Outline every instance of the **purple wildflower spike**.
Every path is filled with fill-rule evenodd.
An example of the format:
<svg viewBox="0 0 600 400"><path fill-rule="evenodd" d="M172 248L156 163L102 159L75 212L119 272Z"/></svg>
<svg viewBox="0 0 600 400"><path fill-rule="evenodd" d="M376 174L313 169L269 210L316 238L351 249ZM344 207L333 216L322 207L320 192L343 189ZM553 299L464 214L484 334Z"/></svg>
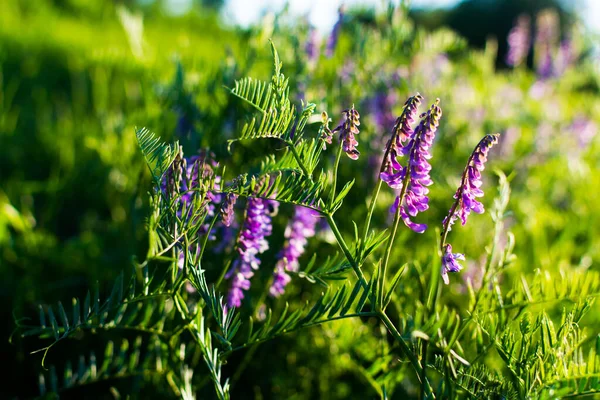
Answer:
<svg viewBox="0 0 600 400"><path fill-rule="evenodd" d="M479 142L470 156L462 176L461 182L454 196L455 200L448 214L444 219L442 223L442 239L441 243L442 257L442 276L446 284L448 284L447 272L458 272L462 267L455 261L465 259L463 254L457 253L451 253L453 247L446 242L446 238L452 226L459 217L463 226L466 224L468 215L472 211L480 214L484 212L483 204L475 198L483 196L481 174L484 169L488 154L492 146L499 142L499 134L488 134Z"/></svg>
<svg viewBox="0 0 600 400"><path fill-rule="evenodd" d="M526 59L530 49L531 44L530 41L530 18L526 15L522 15L518 17L517 22L510 32L507 39L508 45L508 50L506 58L507 64L514 67L523 63Z"/></svg>
<svg viewBox="0 0 600 400"><path fill-rule="evenodd" d="M307 56L309 62L313 63L319 58L320 50L320 40L319 35L316 29L311 25L308 30L308 36L307 40L305 44L305 52Z"/></svg>
<svg viewBox="0 0 600 400"><path fill-rule="evenodd" d="M465 259L464 254L458 253L452 253L452 248L451 244L446 244L444 247L444 253L442 257L442 270L441 272L442 278L445 284L449 284L448 272L457 272L461 271L463 267L457 260L464 261Z"/></svg>
<svg viewBox="0 0 600 400"><path fill-rule="evenodd" d="M544 10L538 14L536 21L537 31L535 41L536 70L541 79L545 79L551 77L553 74L553 51L557 44L559 32L559 19L557 13L552 10Z"/></svg>
<svg viewBox="0 0 600 400"><path fill-rule="evenodd" d="M485 168L485 163L487 160L487 156L492 146L498 143L499 134L488 134L478 143L471 156L464 171L461 183L454 196L456 200L450 211L448 216L443 220L444 229L449 231L456 220L460 217L462 225L466 224L468 216L471 211L480 214L484 212L484 206L475 198L483 196L483 192L480 187L482 186L481 173Z"/></svg>
<svg viewBox="0 0 600 400"><path fill-rule="evenodd" d="M315 235L318 218L318 212L306 207L297 206L295 210L295 215L288 225L284 235L287 240L279 256L280 260L276 264L273 283L269 292L271 296L276 297L284 293L285 287L291 279L286 271L297 272L299 268L299 258L304 252L309 238Z"/></svg>
<svg viewBox="0 0 600 400"><path fill-rule="evenodd" d="M414 122L417 116L419 106L423 98L420 94L408 98L404 105L402 114L397 119L394 126L392 136L386 147L386 151L380 172L381 179L391 187L397 189L401 187L404 179L404 167L397 161L397 157L402 153L404 148L407 144L406 142L413 138L414 132L411 126Z"/></svg>
<svg viewBox="0 0 600 400"><path fill-rule="evenodd" d="M345 8L343 5L338 8L338 19L333 27L329 37L328 38L326 46L326 54L327 58L331 58L334 52L337 45L342 26L345 12Z"/></svg>
<svg viewBox="0 0 600 400"><path fill-rule="evenodd" d="M430 191L427 187L433 184L429 174L431 166L427 160L431 158L429 151L433 143L442 113L438 99L427 112L421 115L421 122L414 131L407 144L400 148L399 153L404 156L409 155L408 166L400 169L399 175L393 183L395 187L400 181L401 192L397 197L391 209L392 214L399 211L401 217L407 227L418 233L422 233L427 229L427 225L415 223L410 219L429 208L428 203L429 199L427 195Z"/></svg>
<svg viewBox="0 0 600 400"><path fill-rule="evenodd" d="M244 296L243 291L250 289L250 278L254 275L254 271L259 268L261 261L257 256L270 248L266 239L272 233L271 216L273 205L271 200L266 200L258 198L248 198L247 213L238 241L237 249L239 253L240 257L234 262L232 267L225 277L228 279L233 277L231 287L227 299L227 303L228 307L239 307Z"/></svg>
<svg viewBox="0 0 600 400"><path fill-rule="evenodd" d="M230 192L232 193L228 193L226 199L221 208L221 212L223 223L226 227L230 226L234 217L234 209L238 196L237 194Z"/></svg>
<svg viewBox="0 0 600 400"><path fill-rule="evenodd" d="M360 153L356 148L358 143L354 136L360 133L358 127L361 125L359 120L360 116L357 110L356 111L353 105L350 109L347 109L342 112L345 116L345 120L333 129L332 133L340 131L340 139L342 143L342 149L350 158L354 160L358 159Z"/></svg>

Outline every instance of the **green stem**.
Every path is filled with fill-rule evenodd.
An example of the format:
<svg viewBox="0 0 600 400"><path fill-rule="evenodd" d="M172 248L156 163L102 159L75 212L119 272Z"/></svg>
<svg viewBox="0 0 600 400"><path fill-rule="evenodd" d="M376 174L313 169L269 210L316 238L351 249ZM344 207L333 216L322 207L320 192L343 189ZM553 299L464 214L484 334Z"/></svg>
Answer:
<svg viewBox="0 0 600 400"><path fill-rule="evenodd" d="M311 182L313 181L312 174L311 175L302 161L297 151L293 142L289 141L285 141L286 145L287 144L303 173Z"/></svg>
<svg viewBox="0 0 600 400"><path fill-rule="evenodd" d="M334 166L334 170L333 181L330 198L329 207L331 209L333 205L335 198L335 194L336 190L338 173L338 169L341 157L342 151L342 145L341 143L338 149Z"/></svg>
<svg viewBox="0 0 600 400"><path fill-rule="evenodd" d="M361 284L365 290L368 288L368 284L360 267L351 253L350 250L345 242L341 233L331 214L327 213L325 215L328 223L339 245L348 261L349 261Z"/></svg>
<svg viewBox="0 0 600 400"><path fill-rule="evenodd" d="M423 373L423 369L420 362L415 355L410 349L408 345L387 315L383 310L378 310L377 313L379 317L382 321L388 330L396 340L399 344L400 348L411 364L415 370L418 378L421 382L423 389L427 396L432 396L433 394L432 389L427 380L422 381Z"/></svg>
<svg viewBox="0 0 600 400"><path fill-rule="evenodd" d="M361 255L364 250L365 243L366 243L370 227L370 225L374 211L377 199L379 195L382 185L382 181L380 177L378 177L378 181L373 194L371 198L366 218L361 242L360 247Z"/></svg>

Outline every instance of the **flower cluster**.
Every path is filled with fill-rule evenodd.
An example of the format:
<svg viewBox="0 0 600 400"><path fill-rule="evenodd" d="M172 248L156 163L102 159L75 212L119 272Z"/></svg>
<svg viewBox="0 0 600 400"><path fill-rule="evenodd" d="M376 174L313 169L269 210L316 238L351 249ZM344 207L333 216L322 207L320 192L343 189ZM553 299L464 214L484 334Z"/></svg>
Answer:
<svg viewBox="0 0 600 400"><path fill-rule="evenodd" d="M284 293L285 287L291 279L287 273L288 271L297 272L299 268L299 258L304 253L308 238L315 235L318 218L318 212L306 207L297 206L295 210L295 215L288 225L284 235L287 240L279 256L280 258L276 265L273 278L273 282L270 288L269 292L271 296L277 297Z"/></svg>
<svg viewBox="0 0 600 400"><path fill-rule="evenodd" d="M447 216L443 219L442 240L441 246L442 254L442 269L441 273L445 283L448 284L448 272L459 272L463 267L456 261L465 259L463 254L457 253L452 253L452 246L446 242L447 235L455 221L460 217L462 225L466 224L468 215L473 211L480 214L484 212L484 207L476 198L483 196L481 174L484 169L488 154L492 146L498 143L499 134L488 134L478 143L470 157L463 173L461 182L454 196L455 201L452 206Z"/></svg>
<svg viewBox="0 0 600 400"><path fill-rule="evenodd" d="M423 100L422 95L418 94L409 98L404 105L402 114L397 119L394 126L392 137L386 147L386 151L380 173L380 178L392 188L397 189L401 188L404 178L404 167L396 160L399 156L404 154L407 143L413 137L414 132L411 126L414 122L417 116L419 106Z"/></svg>
<svg viewBox="0 0 600 400"><path fill-rule="evenodd" d="M345 12L343 4L338 10L338 19L333 27L329 37L326 44L326 55L328 59L332 57L338 42L341 30Z"/></svg>
<svg viewBox="0 0 600 400"><path fill-rule="evenodd" d="M442 273L441 271L442 278L445 284L449 284L448 272L457 272L461 271L463 267L457 260L464 261L465 259L464 254L458 253L452 253L452 248L451 244L446 244L443 249L442 262Z"/></svg>
<svg viewBox="0 0 600 400"><path fill-rule="evenodd" d="M243 291L250 289L250 278L254 275L254 271L259 268L261 261L257 256L269 248L266 238L271 235L272 230L271 217L277 204L275 201L256 198L248 198L246 217L238 239L237 250L240 256L239 258L235 260L231 268L226 275L226 279L233 278L230 290L227 299L227 303L228 307L239 307L244 297Z"/></svg>
<svg viewBox="0 0 600 400"><path fill-rule="evenodd" d="M320 53L320 40L318 32L313 26L309 26L308 33L308 37L305 43L305 53L310 63L314 63L319 57Z"/></svg>
<svg viewBox="0 0 600 400"><path fill-rule="evenodd" d="M481 175L481 171L485 170L485 164L490 148L498 142L499 134L488 134L480 141L474 150L463 173L461 184L457 190L454 196L456 200L448 215L443 222L444 227L448 226L449 231L457 218L460 218L462 225L466 224L468 216L472 211L481 215L484 211L483 204L476 199L483 196Z"/></svg>
<svg viewBox="0 0 600 400"><path fill-rule="evenodd" d="M507 64L511 66L517 66L523 63L528 56L531 44L530 41L530 18L526 15L521 15L517 20L517 22L510 32L507 39L508 45L508 50L506 58Z"/></svg>
<svg viewBox="0 0 600 400"><path fill-rule="evenodd" d="M238 195L234 193L228 193L226 198L222 205L221 210L221 214L223 223L226 227L230 226L233 220L234 216L234 209L236 201L237 201Z"/></svg>
<svg viewBox="0 0 600 400"><path fill-rule="evenodd" d="M342 149L350 158L354 160L358 159L360 153L355 147L359 144L355 138L355 135L359 134L358 126L360 126L360 115L353 105L350 109L347 109L342 112L346 119L331 132L334 133L340 131L340 140L342 143Z"/></svg>
<svg viewBox="0 0 600 400"><path fill-rule="evenodd" d="M418 233L426 231L427 225L413 222L410 218L428 209L428 187L433 183L429 175L431 166L427 160L431 158L429 150L432 146L442 113L441 109L438 104L439 100L434 103L428 111L421 116L421 122L413 132L409 124L414 121L418 106L422 98L418 94L407 101L403 114L397 121L392 139L389 144L382 168L381 177L391 188L401 189L400 193L396 198L391 210L394 213L398 212L407 227ZM408 157L408 165L404 168L396 159L399 155Z"/></svg>

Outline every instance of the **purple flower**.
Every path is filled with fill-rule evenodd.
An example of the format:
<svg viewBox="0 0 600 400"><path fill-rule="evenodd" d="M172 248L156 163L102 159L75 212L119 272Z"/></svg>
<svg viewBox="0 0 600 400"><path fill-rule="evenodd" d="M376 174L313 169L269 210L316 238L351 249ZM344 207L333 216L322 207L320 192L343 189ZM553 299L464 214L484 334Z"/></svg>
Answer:
<svg viewBox="0 0 600 400"><path fill-rule="evenodd" d="M250 289L250 278L254 275L254 271L259 268L261 261L257 256L270 248L266 239L272 233L271 216L274 201L257 198L248 198L246 217L239 236L237 246L237 250L240 256L234 262L230 270L226 275L227 280L233 277L231 287L227 299L227 303L228 307L239 307L244 296L243 291Z"/></svg>
<svg viewBox="0 0 600 400"><path fill-rule="evenodd" d="M308 30L308 36L307 40L305 44L305 52L307 56L309 62L315 62L319 58L320 50L320 40L319 35L316 29L311 25Z"/></svg>
<svg viewBox="0 0 600 400"><path fill-rule="evenodd" d="M447 235L455 221L460 218L463 226L466 224L467 218L471 211L475 212L480 214L484 212L484 206L475 198L483 196L482 186L481 173L485 168L488 153L492 146L498 143L499 134L488 134L478 143L468 160L467 165L463 173L461 182L454 196L455 200L447 216L443 219L442 240L441 244L442 254L442 276L446 285L449 282L447 272L459 272L463 267L455 260L465 260L464 255L459 253L452 253L452 246L446 243L446 239Z"/></svg>
<svg viewBox="0 0 600 400"><path fill-rule="evenodd" d="M411 219L421 212L425 211L429 208L428 203L429 199L427 195L430 191L427 187L433 184L429 174L431 166L427 160L431 158L429 151L433 143L442 113L438 99L427 112L421 115L422 120L413 132L407 144L401 147L399 153L403 156L408 156L408 165L403 169L400 165L398 176L390 180L393 184L388 183L392 188L401 185L402 189L400 194L396 198L391 210L395 214L399 208L400 215L406 226L418 233L422 233L427 229L427 225L414 223Z"/></svg>
<svg viewBox="0 0 600 400"><path fill-rule="evenodd" d="M326 46L326 57L331 58L332 57L338 42L339 37L341 30L344 17L345 10L343 5L338 8L338 19L333 27L329 37L328 38Z"/></svg>
<svg viewBox="0 0 600 400"><path fill-rule="evenodd" d="M536 69L539 76L543 79L551 77L553 73L553 58L552 53L557 44L559 32L559 21L558 16L554 10L546 10L539 13L536 20L537 28L535 43Z"/></svg>
<svg viewBox="0 0 600 400"><path fill-rule="evenodd" d="M397 161L397 157L403 153L408 141L413 138L414 132L411 126L414 122L417 116L419 106L423 98L419 93L417 95L409 98L404 105L402 114L397 119L394 126L392 136L386 147L386 151L380 172L380 178L392 188L397 189L401 187L404 179L404 167Z"/></svg>
<svg viewBox="0 0 600 400"><path fill-rule="evenodd" d="M462 266L457 260L465 261L464 254L458 253L452 253L452 248L451 244L446 244L444 247L444 253L442 257L442 270L441 272L442 278L445 284L449 284L448 272L458 272L462 270Z"/></svg>
<svg viewBox="0 0 600 400"><path fill-rule="evenodd" d="M299 268L299 258L304 252L309 237L315 236L319 213L314 210L305 207L297 206L295 210L295 215L288 225L285 232L284 236L287 240L279 256L280 258L276 265L274 275L274 280L269 292L271 296L276 297L283 294L285 287L291 279L286 272L288 271L297 272Z"/></svg>
<svg viewBox="0 0 600 400"><path fill-rule="evenodd" d="M484 207L476 198L483 196L481 175L481 171L485 170L485 164L487 157L489 151L494 144L498 143L499 134L488 134L477 145L468 161L467 166L463 173L461 184L454 195L455 202L448 215L443 222L445 228L447 223L447 231L451 230L451 226L459 217L463 226L466 224L468 216L472 211L481 215L484 211Z"/></svg>
<svg viewBox="0 0 600 400"><path fill-rule="evenodd" d="M526 15L522 15L518 17L517 22L510 32L507 39L508 45L508 50L506 58L507 64L514 67L523 63L526 59L530 49L531 44L530 41L530 18Z"/></svg>
<svg viewBox="0 0 600 400"><path fill-rule="evenodd" d="M234 217L234 209L236 201L237 201L238 195L234 193L228 193L225 201L222 205L221 210L222 219L223 223L226 227L230 226Z"/></svg>
<svg viewBox="0 0 600 400"><path fill-rule="evenodd" d="M356 148L358 143L354 136L360 133L358 127L361 125L359 120L360 116L357 110L356 111L353 105L352 108L344 110L343 113L346 119L339 125L333 129L332 133L340 131L340 140L342 143L342 149L350 158L354 160L358 159L360 153Z"/></svg>
<svg viewBox="0 0 600 400"><path fill-rule="evenodd" d="M370 111L373 116L375 124L380 131L386 131L394 124L394 116L391 109L396 102L396 95L392 92L385 93L383 92L377 92L369 101L369 105Z"/></svg>

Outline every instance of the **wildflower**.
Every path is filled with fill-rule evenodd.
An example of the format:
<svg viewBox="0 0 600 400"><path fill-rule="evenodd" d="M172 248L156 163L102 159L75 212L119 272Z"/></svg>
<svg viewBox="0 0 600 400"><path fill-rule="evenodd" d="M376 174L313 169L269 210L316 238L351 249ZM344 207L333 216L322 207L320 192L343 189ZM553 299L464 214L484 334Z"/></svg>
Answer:
<svg viewBox="0 0 600 400"><path fill-rule="evenodd" d="M316 232L316 226L318 219L318 213L312 209L298 206L295 210L295 215L288 225L284 235L287 240L279 256L280 258L276 265L274 275L274 280L269 292L271 296L276 297L283 294L285 287L291 279L286 272L288 271L297 272L299 268L299 258L304 253L308 238L314 236Z"/></svg>
<svg viewBox="0 0 600 400"><path fill-rule="evenodd" d="M467 165L463 173L461 182L454 196L455 200L448 214L443 221L441 248L442 252L442 271L441 273L445 283L448 284L448 272L459 272L463 267L455 260L465 260L464 255L459 253L452 253L452 246L446 242L447 235L455 221L460 218L463 226L466 224L468 215L472 211L480 214L484 212L484 206L475 198L483 196L481 174L484 169L488 153L492 146L498 143L499 134L488 134L478 143L468 160Z"/></svg>
<svg viewBox="0 0 600 400"><path fill-rule="evenodd" d="M458 253L452 253L452 248L451 244L446 244L444 247L444 253L442 257L442 273L441 271L442 278L445 284L449 284L448 272L457 272L461 271L463 267L457 260L465 261L464 254Z"/></svg>
<svg viewBox="0 0 600 400"><path fill-rule="evenodd" d="M414 223L410 218L428 209L429 199L427 195L430 191L427 187L433 184L429 174L431 166L427 160L431 158L429 150L432 145L442 113L438 99L427 112L421 115L422 120L415 130L411 132L405 129L401 131L409 136L407 145L397 146L399 154L404 156L408 155L408 166L397 168L399 166L394 164L394 159L389 160L399 172L393 176L388 177L390 187L402 187L401 192L396 198L391 210L394 214L399 210L400 215L406 226L418 233L426 231L427 225ZM408 118L405 123L408 127Z"/></svg>
<svg viewBox="0 0 600 400"><path fill-rule="evenodd" d="M234 262L232 267L226 275L226 279L233 278L231 288L228 294L227 303L228 307L239 307L244 296L243 291L250 289L250 279L254 274L254 270L258 269L261 263L258 255L266 251L269 247L266 237L270 236L272 231L271 218L272 209L273 205L271 200L266 200L258 198L248 198L246 217L238 241L237 251L239 252L240 257Z"/></svg>
<svg viewBox="0 0 600 400"><path fill-rule="evenodd" d="M234 215L234 207L237 200L238 196L237 194L230 192L232 193L228 193L226 199L221 208L221 212L223 224L227 227L231 225Z"/></svg>
<svg viewBox="0 0 600 400"><path fill-rule="evenodd" d="M354 136L360 133L358 127L361 125L359 120L360 116L357 110L356 111L353 105L351 109L347 109L342 112L345 116L345 120L337 127L333 129L332 133L340 131L340 139L342 143L342 149L350 158L354 160L358 159L360 153L356 148L358 143Z"/></svg>
<svg viewBox="0 0 600 400"><path fill-rule="evenodd" d="M305 52L307 56L309 62L313 63L319 58L320 48L320 42L319 35L316 29L311 25L308 30L308 36L307 40L305 44Z"/></svg>
<svg viewBox="0 0 600 400"><path fill-rule="evenodd" d="M345 9L343 5L338 8L338 19L333 27L329 37L328 38L326 46L326 57L331 58L337 45L345 13Z"/></svg>
<svg viewBox="0 0 600 400"><path fill-rule="evenodd" d="M369 101L370 108L375 124L380 131L386 131L394 122L394 116L392 112L392 105L396 102L396 98L393 92L386 93L379 91Z"/></svg>
<svg viewBox="0 0 600 400"><path fill-rule="evenodd" d="M557 44L559 32L559 21L558 16L555 11L550 10L546 10L538 14L536 21L537 23L537 31L535 41L536 70L539 76L543 79L551 77L553 73L553 58L552 53Z"/></svg>
<svg viewBox="0 0 600 400"><path fill-rule="evenodd" d="M508 45L508 50L506 58L506 63L511 66L517 66L523 63L526 59L530 49L530 18L526 15L520 15L516 24L510 31L507 39Z"/></svg>
<svg viewBox="0 0 600 400"><path fill-rule="evenodd" d="M411 97L405 102L403 112L397 119L394 126L392 136L386 147L386 151L380 173L381 179L391 187L396 189L400 188L404 179L404 170L401 164L397 161L397 157L402 153L407 141L413 137L414 132L411 126L414 122L417 116L419 106L422 100L422 96L419 94Z"/></svg>
<svg viewBox="0 0 600 400"><path fill-rule="evenodd" d="M482 186L481 173L485 168L488 153L492 146L498 142L499 134L488 134L479 142L469 159L467 166L463 173L462 181L454 196L455 202L448 215L443 221L444 227L447 223L449 231L456 219L460 218L463 226L467 223L467 218L471 211L480 214L484 213L484 206L475 198L483 196L483 192L480 187Z"/></svg>

